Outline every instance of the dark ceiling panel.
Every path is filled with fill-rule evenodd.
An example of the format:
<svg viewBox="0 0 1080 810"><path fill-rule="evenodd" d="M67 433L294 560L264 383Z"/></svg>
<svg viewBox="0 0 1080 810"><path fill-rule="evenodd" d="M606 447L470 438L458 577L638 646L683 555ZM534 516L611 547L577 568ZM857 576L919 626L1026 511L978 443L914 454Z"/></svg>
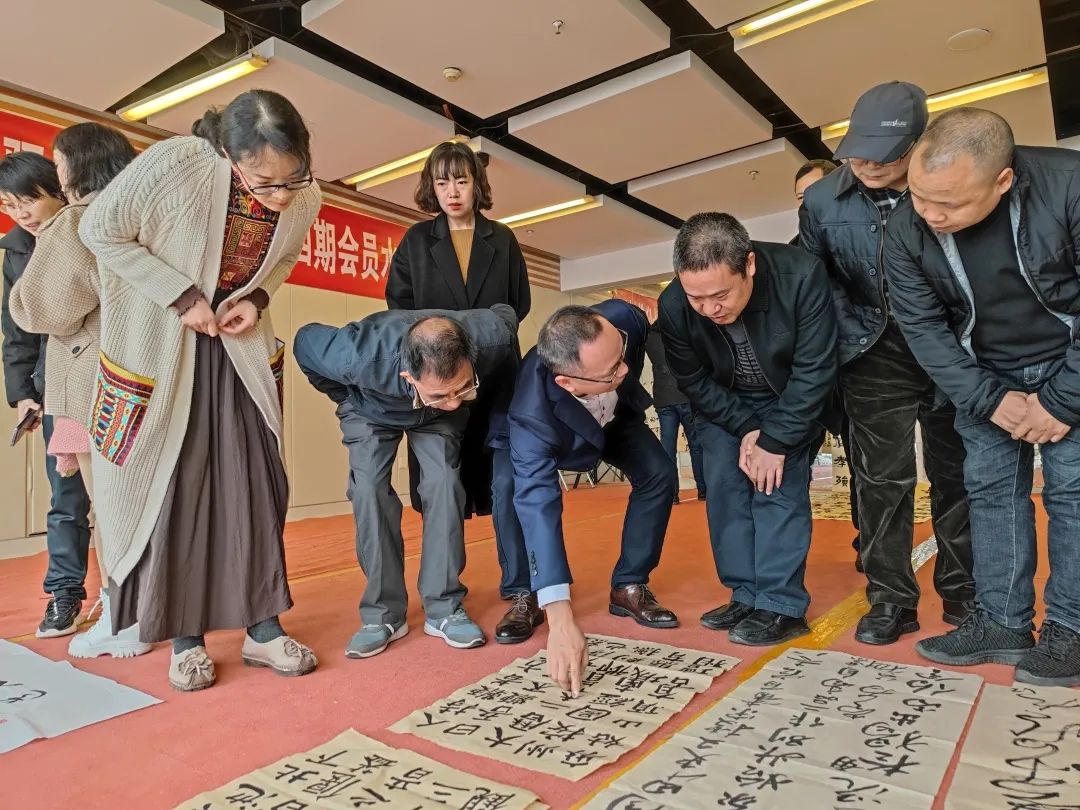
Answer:
<svg viewBox="0 0 1080 810"><path fill-rule="evenodd" d="M1051 95L1058 139L1080 135L1080 0L1041 0L1041 8Z"/></svg>

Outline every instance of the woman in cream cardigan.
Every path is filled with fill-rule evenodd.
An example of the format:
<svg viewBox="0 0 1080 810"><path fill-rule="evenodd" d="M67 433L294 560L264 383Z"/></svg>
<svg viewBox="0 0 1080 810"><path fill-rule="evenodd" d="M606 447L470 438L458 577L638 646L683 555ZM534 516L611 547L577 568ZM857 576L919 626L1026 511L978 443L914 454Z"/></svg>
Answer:
<svg viewBox="0 0 1080 810"><path fill-rule="evenodd" d="M87 491L93 499L88 426L94 397L100 329L97 260L78 238L79 224L89 202L135 157L135 150L119 131L91 122L71 126L57 135L52 148L60 183L69 204L41 226L32 258L11 291L9 305L12 318L24 331L50 335L45 368L45 413L55 420L48 453L58 458L58 470L69 475L81 472ZM130 657L150 651L150 645L139 640L137 625L118 633L112 632L101 531L96 536L97 554L102 583L99 604L103 611L97 623L86 633L72 637L68 650L73 657L88 658L103 655Z"/></svg>
<svg viewBox="0 0 1080 810"><path fill-rule="evenodd" d="M318 663L311 650L286 635L277 616L291 606L282 541L289 487L281 454L283 344L275 338L267 309L272 296L291 272L322 199L312 176L308 132L292 103L276 93L254 89L237 97L221 112L211 111L194 126L195 137L175 137L149 147L91 204L81 222L80 237L97 256L101 283L101 348L91 432L98 519L108 539L106 555L115 628L122 629L138 622L142 641L173 639L169 681L179 691L195 691L213 685L216 669L205 648L204 632L246 626L242 661L291 676L308 674Z"/></svg>

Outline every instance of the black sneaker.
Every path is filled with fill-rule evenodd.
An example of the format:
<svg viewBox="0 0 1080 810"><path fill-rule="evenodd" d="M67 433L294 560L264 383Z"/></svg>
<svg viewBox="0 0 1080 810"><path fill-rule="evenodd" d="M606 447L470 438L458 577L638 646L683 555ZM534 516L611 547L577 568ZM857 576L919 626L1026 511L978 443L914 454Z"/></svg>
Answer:
<svg viewBox="0 0 1080 810"><path fill-rule="evenodd" d="M1057 686L1068 687L1080 685L1080 635L1067 628L1048 621L1043 624L1037 645L1025 653L1016 667L1014 677L1015 682L1044 686Z"/></svg>
<svg viewBox="0 0 1080 810"><path fill-rule="evenodd" d="M1035 642L1031 632L1010 629L995 622L979 611L970 614L958 628L943 635L928 638L918 642L915 646L916 651L925 658L935 663L952 666L963 666L990 663L1016 665Z"/></svg>
<svg viewBox="0 0 1080 810"><path fill-rule="evenodd" d="M78 618L81 611L82 602L79 598L66 594L59 594L50 599L47 605L44 617L36 632L37 638L49 638L65 636L75 633L78 627Z"/></svg>

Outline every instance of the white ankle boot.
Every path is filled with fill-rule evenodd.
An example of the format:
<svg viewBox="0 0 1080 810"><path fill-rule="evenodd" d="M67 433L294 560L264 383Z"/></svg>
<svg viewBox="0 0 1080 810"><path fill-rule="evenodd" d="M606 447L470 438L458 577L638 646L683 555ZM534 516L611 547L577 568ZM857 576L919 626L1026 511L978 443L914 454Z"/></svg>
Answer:
<svg viewBox="0 0 1080 810"><path fill-rule="evenodd" d="M74 636L69 644L68 655L78 658L92 658L104 655L109 655L119 658L134 657L150 651L152 645L139 641L138 624L134 625L116 634L112 634L111 615L108 592L102 588L97 605L92 608L88 617L100 606L101 614L95 624L87 632Z"/></svg>

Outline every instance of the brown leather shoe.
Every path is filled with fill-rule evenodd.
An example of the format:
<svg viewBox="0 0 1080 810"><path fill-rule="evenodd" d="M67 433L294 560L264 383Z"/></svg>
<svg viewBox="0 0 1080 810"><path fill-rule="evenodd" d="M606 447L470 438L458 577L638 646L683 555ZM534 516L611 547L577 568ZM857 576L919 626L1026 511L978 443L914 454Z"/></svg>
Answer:
<svg viewBox="0 0 1080 810"><path fill-rule="evenodd" d="M673 612L660 605L647 585L643 584L632 584L611 589L610 597L609 613L616 616L632 617L638 624L652 628L673 628L678 626L678 618Z"/></svg>
<svg viewBox="0 0 1080 810"><path fill-rule="evenodd" d="M513 599L513 605L496 626L494 636L496 642L500 644L514 644L521 643L532 637L535 628L544 622L544 612L539 608L536 595L528 592L516 593Z"/></svg>

